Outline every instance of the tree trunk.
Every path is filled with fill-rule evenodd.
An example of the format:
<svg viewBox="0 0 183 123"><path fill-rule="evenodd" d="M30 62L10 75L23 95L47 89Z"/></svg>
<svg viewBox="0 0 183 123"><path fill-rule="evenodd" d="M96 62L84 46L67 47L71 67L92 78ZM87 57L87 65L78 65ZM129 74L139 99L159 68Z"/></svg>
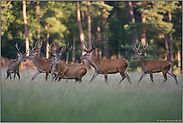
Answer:
<svg viewBox="0 0 183 123"><path fill-rule="evenodd" d="M76 2L76 7L77 17L79 29L80 34L81 48L84 49L85 49L84 40L84 34L82 29L81 18L79 6L79 1ZM88 62L85 60L83 60L84 65L88 68ZM85 53L82 49L82 55L86 54Z"/></svg>
<svg viewBox="0 0 183 123"><path fill-rule="evenodd" d="M103 16L104 28L104 32L106 35L107 31L106 27L107 23L106 12L106 9L101 10L103 11ZM107 59L110 59L110 54L109 47L108 43L105 43L104 45L105 51L105 55ZM103 4L106 4L104 3L106 2L102 1Z"/></svg>
<svg viewBox="0 0 183 123"><path fill-rule="evenodd" d="M37 19L38 31L37 36L39 44L41 42L40 39L40 18L39 20L40 10L39 1L37 1L37 7L36 11ZM42 50L39 50L38 56L40 56L40 51Z"/></svg>
<svg viewBox="0 0 183 123"><path fill-rule="evenodd" d="M143 29L141 35L141 45L144 46L146 45L146 38L145 33L145 29ZM144 13L141 13L141 22L144 23L145 23L146 18L144 17ZM144 7L144 4L142 4L142 7Z"/></svg>
<svg viewBox="0 0 183 123"><path fill-rule="evenodd" d="M118 48L118 53L117 58L120 59L121 57L120 48L121 50L121 32L122 26L121 28L122 25L120 21L119 31L119 35Z"/></svg>
<svg viewBox="0 0 183 123"><path fill-rule="evenodd" d="M91 46L91 23L90 12L89 8L90 4L90 1L87 1L87 7L88 21L88 42L90 48Z"/></svg>
<svg viewBox="0 0 183 123"><path fill-rule="evenodd" d="M75 35L74 33L73 40L73 45L72 58L72 63L74 63L75 59Z"/></svg>
<svg viewBox="0 0 183 123"><path fill-rule="evenodd" d="M25 34L25 38L26 38L25 42L26 46L26 50L27 54L25 55L28 56L29 54L29 52L28 53L27 51L29 51L29 45L28 35L27 22L26 9L26 1L22 1L23 3L23 16L24 22ZM26 63L27 65L27 69L29 69L29 60L27 60Z"/></svg>
<svg viewBox="0 0 183 123"><path fill-rule="evenodd" d="M168 35L164 34L164 38L165 46L165 60L169 61L168 55L169 53L169 49L167 40L167 36Z"/></svg>
<svg viewBox="0 0 183 123"><path fill-rule="evenodd" d="M134 17L132 5L131 1L127 1L126 3L128 10L129 22L131 23L135 23L135 18ZM132 28L131 31L132 42L133 44L138 43L137 33L136 28Z"/></svg>
<svg viewBox="0 0 183 123"><path fill-rule="evenodd" d="M172 38L172 33L169 33L169 40L170 54L170 61L172 64L172 71L173 69L173 51ZM172 13L168 12L168 18L171 23L171 14Z"/></svg>
<svg viewBox="0 0 183 123"><path fill-rule="evenodd" d="M178 48L177 52L178 64L178 69L181 70L181 58L180 49Z"/></svg>
<svg viewBox="0 0 183 123"><path fill-rule="evenodd" d="M45 28L46 32L47 30L47 34L46 47L46 58L50 57L49 56L49 37L50 35L48 31L48 27L46 25Z"/></svg>

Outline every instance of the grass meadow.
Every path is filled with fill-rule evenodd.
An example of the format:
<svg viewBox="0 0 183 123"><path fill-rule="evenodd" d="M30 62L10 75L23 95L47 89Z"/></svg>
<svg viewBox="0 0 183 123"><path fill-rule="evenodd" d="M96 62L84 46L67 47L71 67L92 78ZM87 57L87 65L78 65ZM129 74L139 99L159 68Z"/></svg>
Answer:
<svg viewBox="0 0 183 123"><path fill-rule="evenodd" d="M154 74L154 83L151 82L149 75L146 75L137 87L137 83L142 73L140 72L128 72L133 86L130 86L126 78L120 85L118 83L122 77L118 74L109 75L108 78L109 86L105 83L103 75L98 75L91 84L89 81L94 73L90 70L83 78L83 83L75 83L75 80L69 80L67 84L64 79L56 83L51 83L51 75L49 75L47 83L45 80L45 74L40 74L34 81L30 81L36 70L20 70L21 81L18 81L17 76L15 81L5 80L6 74L5 69L1 69L1 122L22 122L20 121L28 122L65 122L69 121L82 122L121 122L142 122L173 121L182 122L182 78L181 74L176 74L179 86L176 86L174 79L168 75L168 79L164 85L162 73Z"/></svg>

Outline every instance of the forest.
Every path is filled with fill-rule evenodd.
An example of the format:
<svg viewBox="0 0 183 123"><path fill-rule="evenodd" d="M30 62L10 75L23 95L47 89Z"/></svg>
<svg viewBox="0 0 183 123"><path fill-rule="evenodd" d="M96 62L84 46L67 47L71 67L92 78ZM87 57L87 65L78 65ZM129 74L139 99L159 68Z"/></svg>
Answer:
<svg viewBox="0 0 183 123"><path fill-rule="evenodd" d="M96 40L99 35L102 39L106 38L109 42L102 45L95 50L94 55L99 58L107 59L124 58L130 62L130 66L129 71L137 70L138 62L130 57L134 54L133 48L135 44L140 44L144 46L148 43L149 47L143 52L143 58L147 60L167 60L174 64L174 70L182 71L182 1L103 1L1 1L1 56L10 59L17 58L17 51L15 47L16 42L20 46L20 51L24 53L28 50L33 48L37 42L39 45L42 41L42 46L40 56L44 59L49 57L49 48L50 44L54 43L53 47L62 46L68 43L75 48L74 50L63 55L62 60L66 60L66 63L83 62L78 58L84 54L83 48L85 47L84 42L90 47L92 42ZM88 68L88 63L84 63Z"/></svg>

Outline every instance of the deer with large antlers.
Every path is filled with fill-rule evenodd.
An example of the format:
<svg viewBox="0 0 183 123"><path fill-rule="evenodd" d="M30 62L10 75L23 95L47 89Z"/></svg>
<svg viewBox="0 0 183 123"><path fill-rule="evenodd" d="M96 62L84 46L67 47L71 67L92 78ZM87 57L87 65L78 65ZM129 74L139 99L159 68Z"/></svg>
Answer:
<svg viewBox="0 0 183 123"><path fill-rule="evenodd" d="M130 64L129 63L126 59L122 58L124 59L99 59L93 55L92 54L94 49L96 48L103 43L108 42L107 39L103 41L102 42L100 37L97 37L97 40L96 40L92 42L92 45L89 49L85 44L86 48L84 49L83 50L87 53L85 54L84 55L80 57L80 59L84 59L89 61L90 65L91 65L95 68L95 72L92 77L89 83L91 83L95 78L98 74L104 74L105 80L105 81L108 85L108 74L112 74L121 73L119 74L123 77L122 78L119 82L120 84L126 77L129 82L131 86L130 78L128 74L127 73L127 68L128 68ZM98 45L94 47L95 44L97 44Z"/></svg>
<svg viewBox="0 0 183 123"><path fill-rule="evenodd" d="M176 75L172 72L171 65L172 65L171 63L167 61L157 60L147 60L147 61L143 59L141 55L143 50L144 50L148 47L148 43L146 46L142 46L144 47L140 50L139 51L140 45L139 43L138 49L135 45L133 49L135 52L135 54L131 57L138 60L136 61L138 62L140 67L142 68L143 72L143 73L140 78L138 82L139 83L143 77L147 74L150 74L151 81L153 82L153 73L160 72L162 72L164 77L164 84L167 79L167 73L175 79L177 85L178 85Z"/></svg>
<svg viewBox="0 0 183 123"><path fill-rule="evenodd" d="M21 62L25 62L26 60L26 53L24 54L21 53L19 48L18 47L17 42L15 46L19 53L16 54L18 54L18 58L15 60L13 59L8 62L7 65L6 69L7 75L6 80L9 76L12 81L11 77L11 73L14 73L14 81L15 79L16 73L19 79L20 82L19 66Z"/></svg>
<svg viewBox="0 0 183 123"><path fill-rule="evenodd" d="M53 53L53 56L51 56L46 60L49 61L50 61L50 58L52 62L53 60L53 64L51 72L52 78L52 82L54 78L55 80L59 79L57 80L63 79L67 79L66 81L67 83L68 79L75 79L75 82L80 81L78 82L82 82L82 77L87 73L87 69L84 65L80 64L67 64L63 61L60 60L61 55L66 52L73 50L71 46L71 48L69 48L69 42L66 46L62 47L60 52L56 53L57 52ZM56 77L53 77L53 74L56 74Z"/></svg>
<svg viewBox="0 0 183 123"><path fill-rule="evenodd" d="M40 57L38 56L39 50L40 50L42 46L42 41L40 46L37 46L37 43L33 49L32 47L32 51L31 49L29 56L26 57L31 60L32 60L32 61L34 65L37 69L36 73L35 74L32 78L31 81L32 81L41 73L46 73L46 76L45 77L47 82L48 75L51 71L50 64L51 63L47 62Z"/></svg>

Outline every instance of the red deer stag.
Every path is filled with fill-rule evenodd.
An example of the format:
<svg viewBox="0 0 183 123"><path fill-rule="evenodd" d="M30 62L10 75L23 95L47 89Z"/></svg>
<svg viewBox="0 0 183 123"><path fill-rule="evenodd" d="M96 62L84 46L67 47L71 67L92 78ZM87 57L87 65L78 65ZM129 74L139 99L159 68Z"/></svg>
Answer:
<svg viewBox="0 0 183 123"><path fill-rule="evenodd" d="M105 81L108 85L108 74L115 74L119 72L122 77L122 78L119 82L118 84L122 82L126 77L129 82L131 86L130 78L127 73L127 68L128 68L130 64L129 63L126 59L122 58L124 59L99 59L93 55L92 54L94 49L98 47L101 44L105 42L108 42L107 39L105 41L101 41L100 37L97 37L97 40L92 42L92 46L89 48L87 48L87 45L85 49L82 49L87 53L85 54L79 58L82 59L88 60L91 65L95 68L95 72L92 77L89 83L91 83L95 78L98 74L104 74L105 80ZM94 43L95 45L97 42L97 46L94 47Z"/></svg>
<svg viewBox="0 0 183 123"><path fill-rule="evenodd" d="M52 80L54 79L53 77L53 73L56 74L55 80L60 79L58 80L63 79L67 79L66 81L67 83L68 79L75 79L75 82L80 81L78 82L82 82L82 77L87 73L87 69L84 65L80 64L67 64L64 62L60 60L61 55L66 52L73 50L71 46L71 48L67 48L69 47L69 43L68 45L64 46L59 53L53 53L54 57L54 62L51 73L52 75Z"/></svg>
<svg viewBox="0 0 183 123"><path fill-rule="evenodd" d="M42 46L42 42L41 41L41 46L39 46L35 45L35 46L30 52L29 56L27 56L27 59L33 60L32 61L34 65L37 69L36 73L35 74L32 78L31 81L32 81L41 73L46 73L46 78L45 76L47 82L47 80L48 75L51 71L50 64L51 63L47 62L37 55L39 51Z"/></svg>
<svg viewBox="0 0 183 123"><path fill-rule="evenodd" d="M19 66L21 62L25 62L26 60L26 55L25 57L26 53L23 55L20 51L18 47L17 42L15 46L19 53L17 53L18 55L18 59L15 60L13 59L8 62L7 65L6 69L7 75L6 80L10 75L10 78L12 81L11 77L11 73L14 73L14 81L15 79L16 73L18 76L20 82Z"/></svg>
<svg viewBox="0 0 183 123"><path fill-rule="evenodd" d="M147 61L142 58L141 54L143 53L140 53L148 47L148 43L146 46L143 46L142 50L139 50L140 46L140 43L137 49L135 45L133 49L135 52L135 54L131 57L138 60L137 61L140 67L142 68L143 72L143 73L138 82L139 83L143 77L147 74L150 74L151 81L153 82L153 73L160 72L162 72L164 77L164 84L167 79L167 73L172 76L175 80L177 85L178 85L176 75L172 72L171 67L172 64L171 63L167 61L155 60L147 60Z"/></svg>

